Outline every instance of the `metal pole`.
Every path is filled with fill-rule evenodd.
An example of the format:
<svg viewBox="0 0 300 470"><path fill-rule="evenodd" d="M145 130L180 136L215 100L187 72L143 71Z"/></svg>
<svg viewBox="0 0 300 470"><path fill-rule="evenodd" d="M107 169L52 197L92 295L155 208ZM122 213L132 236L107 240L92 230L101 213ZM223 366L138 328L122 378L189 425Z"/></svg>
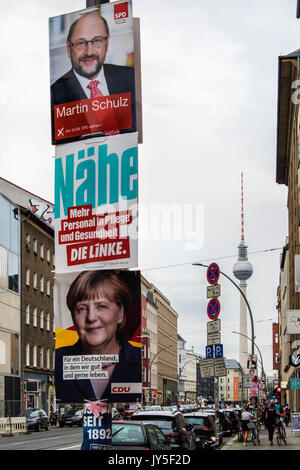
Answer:
<svg viewBox="0 0 300 470"><path fill-rule="evenodd" d="M297 5L296 14L296 18L300 18L300 0L297 0Z"/></svg>
<svg viewBox="0 0 300 470"><path fill-rule="evenodd" d="M255 339L254 332L254 325L253 318L250 306L246 297L242 290L239 287L230 277L220 270L220 273L224 275L239 291L243 297L247 305L250 317L251 323L251 331L252 335L251 346L251 353L253 356L254 352L254 337ZM193 263L193 265L200 266L208 268L208 266L200 263Z"/></svg>

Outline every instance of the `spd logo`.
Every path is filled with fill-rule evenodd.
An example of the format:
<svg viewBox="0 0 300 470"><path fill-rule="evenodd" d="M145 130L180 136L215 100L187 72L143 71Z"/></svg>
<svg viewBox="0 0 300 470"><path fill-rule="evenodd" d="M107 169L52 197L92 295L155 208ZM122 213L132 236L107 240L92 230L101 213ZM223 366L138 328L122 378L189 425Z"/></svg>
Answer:
<svg viewBox="0 0 300 470"><path fill-rule="evenodd" d="M127 18L128 18L128 2L122 2L124 3L115 4L114 7L114 19L115 21L120 20Z"/></svg>

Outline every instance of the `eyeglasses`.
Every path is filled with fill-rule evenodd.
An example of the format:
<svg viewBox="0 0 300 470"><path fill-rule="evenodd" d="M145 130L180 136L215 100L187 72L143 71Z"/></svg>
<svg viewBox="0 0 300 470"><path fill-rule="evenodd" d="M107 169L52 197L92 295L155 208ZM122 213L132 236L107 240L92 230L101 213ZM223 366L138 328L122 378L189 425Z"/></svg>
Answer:
<svg viewBox="0 0 300 470"><path fill-rule="evenodd" d="M95 38L94 38L91 40L85 40L81 39L77 41L74 43L71 41L69 41L73 47L74 47L79 51L81 51L85 49L88 45L88 43L91 43L91 46L96 49L102 47L106 40L107 40L108 36L104 37L99 36Z"/></svg>

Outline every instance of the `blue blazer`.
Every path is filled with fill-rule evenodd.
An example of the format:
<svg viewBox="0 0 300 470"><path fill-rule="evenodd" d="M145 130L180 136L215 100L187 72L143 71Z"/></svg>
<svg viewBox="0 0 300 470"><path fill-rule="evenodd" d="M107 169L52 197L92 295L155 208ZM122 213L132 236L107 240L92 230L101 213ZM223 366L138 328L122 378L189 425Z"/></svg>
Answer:
<svg viewBox="0 0 300 470"><path fill-rule="evenodd" d="M132 127L129 129L120 130L120 133L136 132L136 107L135 86L134 67L120 66L109 64L103 64L104 73L110 95L128 92L131 92L131 101ZM54 116L54 106L60 104L87 99L86 95L74 73L73 68L51 85L51 108L52 130L52 144L55 145ZM73 138L69 139L62 139L57 142L62 143L74 140L78 140L78 138ZM91 135L93 138L95 135Z"/></svg>
<svg viewBox="0 0 300 470"><path fill-rule="evenodd" d="M106 399L109 403L126 402L135 402L141 399L141 393L111 394L111 383L122 383L125 385L132 383L137 383L142 381L141 352L141 348L133 346L122 337L118 337L121 347L121 351L119 357L119 361L116 365L110 381L101 397L96 397L91 383L89 379L73 380L63 380L63 357L66 355L83 355L81 342L79 341L72 346L63 347L55 350L55 375L56 401L59 403L81 403L87 401L97 401L100 399Z"/></svg>

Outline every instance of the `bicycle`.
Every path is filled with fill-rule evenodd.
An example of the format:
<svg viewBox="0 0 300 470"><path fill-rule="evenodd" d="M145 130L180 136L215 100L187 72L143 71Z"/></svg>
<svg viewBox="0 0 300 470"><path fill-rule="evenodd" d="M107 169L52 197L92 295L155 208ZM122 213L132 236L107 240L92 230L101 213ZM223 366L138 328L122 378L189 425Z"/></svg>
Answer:
<svg viewBox="0 0 300 470"><path fill-rule="evenodd" d="M284 442L284 444L287 444L286 437L286 432L284 428L283 423L281 419L279 419L276 428L276 439L279 446L281 446L282 442Z"/></svg>
<svg viewBox="0 0 300 470"><path fill-rule="evenodd" d="M249 423L248 428L250 424L250 439L248 440L252 440L253 445L255 446L260 444L259 431L258 426L256 421L252 421L254 422Z"/></svg>

